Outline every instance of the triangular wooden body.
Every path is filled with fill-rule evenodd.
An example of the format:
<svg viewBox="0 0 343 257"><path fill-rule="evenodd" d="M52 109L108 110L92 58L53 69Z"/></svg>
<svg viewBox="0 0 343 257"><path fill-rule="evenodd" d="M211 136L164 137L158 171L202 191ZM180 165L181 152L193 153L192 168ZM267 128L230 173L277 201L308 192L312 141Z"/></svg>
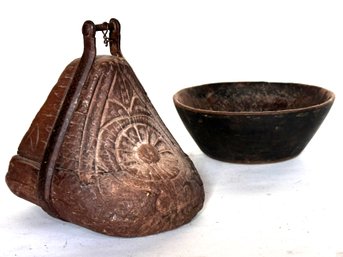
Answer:
<svg viewBox="0 0 343 257"><path fill-rule="evenodd" d="M87 70L84 59L88 58L86 50L88 42L85 38L85 52L82 58L74 61L67 66L21 142L17 155L12 158L6 178L7 184L15 194L40 206L50 214L56 217L105 234L130 237L148 235L172 229L189 222L203 206L204 194L202 182L192 162L183 152L161 120L131 68L121 54L119 46L119 36L110 40L112 56L95 56L95 51L90 54L94 56ZM86 22L83 29L84 37L88 35L86 30L92 29L90 43L94 42L95 29L100 30L92 22ZM112 36L119 35L119 23L112 19L108 26ZM69 93L74 85L74 92Z"/></svg>

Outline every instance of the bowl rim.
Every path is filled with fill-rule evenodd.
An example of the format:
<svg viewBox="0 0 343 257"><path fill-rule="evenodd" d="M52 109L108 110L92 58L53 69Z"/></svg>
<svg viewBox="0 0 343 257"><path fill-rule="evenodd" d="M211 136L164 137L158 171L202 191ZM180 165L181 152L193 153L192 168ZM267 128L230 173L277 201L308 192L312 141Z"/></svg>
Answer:
<svg viewBox="0 0 343 257"><path fill-rule="evenodd" d="M173 101L176 107L184 109L195 112L206 114L226 116L239 115L251 115L249 116L258 115L274 115L299 112L305 111L322 107L333 103L335 99L335 94L331 91L325 88L317 86L299 83L287 82L278 82L256 81L234 81L230 82L219 82L203 84L184 88L176 92L173 96ZM308 106L299 108L288 109L268 111L239 111L241 112L233 111L221 111L204 109L200 108L196 108L185 104L179 101L178 96L183 92L193 88L198 88L208 86L214 86L222 84L250 84L255 83L275 84L290 85L294 86L311 87L316 88L319 90L323 90L329 94L329 98L325 101L318 104Z"/></svg>

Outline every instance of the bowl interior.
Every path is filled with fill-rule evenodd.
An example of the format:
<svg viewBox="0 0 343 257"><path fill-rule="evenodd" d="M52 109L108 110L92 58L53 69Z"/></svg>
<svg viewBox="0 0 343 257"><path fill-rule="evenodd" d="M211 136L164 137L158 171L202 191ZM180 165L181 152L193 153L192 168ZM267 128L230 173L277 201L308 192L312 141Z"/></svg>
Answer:
<svg viewBox="0 0 343 257"><path fill-rule="evenodd" d="M174 96L174 101L186 108L224 112L254 112L277 111L296 109L300 109L317 105L322 104L334 98L333 93L323 88L301 84L287 83L250 82L238 82L234 83L222 83L210 84L183 89Z"/></svg>

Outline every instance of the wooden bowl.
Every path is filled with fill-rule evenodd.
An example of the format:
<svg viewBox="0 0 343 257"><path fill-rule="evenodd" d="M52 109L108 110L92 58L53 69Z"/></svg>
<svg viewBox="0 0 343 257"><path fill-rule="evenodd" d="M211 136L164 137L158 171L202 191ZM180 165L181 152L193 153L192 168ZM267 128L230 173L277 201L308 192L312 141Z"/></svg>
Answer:
<svg viewBox="0 0 343 257"><path fill-rule="evenodd" d="M176 93L173 98L177 110L185 126L201 150L208 156L222 161L244 163L264 163L280 161L295 157L304 149L319 127L329 111L335 99L334 93L323 88L307 85L291 83L245 82L231 82L229 83L216 83L186 88Z"/></svg>

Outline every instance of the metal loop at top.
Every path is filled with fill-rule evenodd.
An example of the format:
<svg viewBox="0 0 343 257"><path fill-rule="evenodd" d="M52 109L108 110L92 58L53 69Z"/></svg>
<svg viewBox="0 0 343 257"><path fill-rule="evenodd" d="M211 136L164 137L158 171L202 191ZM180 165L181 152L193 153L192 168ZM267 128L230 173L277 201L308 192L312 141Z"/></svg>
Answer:
<svg viewBox="0 0 343 257"><path fill-rule="evenodd" d="M122 57L122 55L120 47L120 24L118 20L113 18L108 22L103 22L105 23L95 25L92 21L87 21L85 22L82 30L83 32L84 38L86 37L90 37L95 38L95 35L96 31L101 31L105 34L104 37L104 42L106 46L107 46L109 42L110 47L110 51L113 56ZM107 32L105 31L109 31L109 36L107 36ZM96 48L95 45L90 47L92 48L92 47ZM85 52L87 47L85 44Z"/></svg>

